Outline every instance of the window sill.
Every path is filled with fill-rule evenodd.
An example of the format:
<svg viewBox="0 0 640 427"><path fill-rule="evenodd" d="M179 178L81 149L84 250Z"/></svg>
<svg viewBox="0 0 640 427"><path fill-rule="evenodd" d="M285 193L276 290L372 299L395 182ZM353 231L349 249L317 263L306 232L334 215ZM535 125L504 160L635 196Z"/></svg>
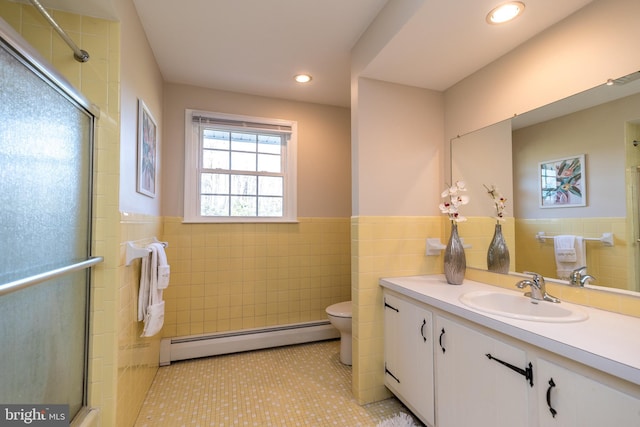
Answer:
<svg viewBox="0 0 640 427"><path fill-rule="evenodd" d="M279 224L295 224L300 222L297 218L245 218L210 217L212 218L195 218L193 219L183 218L182 223L185 224L272 224L270 223Z"/></svg>

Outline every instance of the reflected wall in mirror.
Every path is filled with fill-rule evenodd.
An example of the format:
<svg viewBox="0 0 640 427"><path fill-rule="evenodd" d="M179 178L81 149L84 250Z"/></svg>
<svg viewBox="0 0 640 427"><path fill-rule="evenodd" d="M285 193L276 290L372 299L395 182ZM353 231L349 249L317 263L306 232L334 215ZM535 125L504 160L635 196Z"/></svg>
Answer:
<svg viewBox="0 0 640 427"><path fill-rule="evenodd" d="M463 214L468 220L458 225L459 231L467 247L466 251L467 267L487 269L487 251L497 223L495 206L485 187L494 187L506 198L505 209L505 220L502 224L502 229L510 254L510 270L514 270L516 262L513 209L511 122L507 120L454 139L451 143L451 165L452 181L465 180L470 203L464 206Z"/></svg>
<svg viewBox="0 0 640 427"><path fill-rule="evenodd" d="M534 271L556 279L567 266L578 267L581 256L559 265L553 235L570 235L588 238L599 238L605 233L614 233L614 246L607 246L596 240L584 241L585 263L589 274L595 278L590 285L640 292L638 232L640 142L640 116L640 72L621 79L612 86L602 86L551 105L452 140L452 180L463 179L468 183L470 199L469 222L460 228L461 237L473 246L469 251L468 262L469 267L486 269L486 251L492 236L492 215L488 196L484 194L482 184L495 184L507 198L508 219L504 227L511 254L511 271ZM539 162L568 157L584 154L586 170L586 206L547 208L540 208ZM543 240L536 237L541 232L550 237ZM504 152L511 156L507 167Z"/></svg>

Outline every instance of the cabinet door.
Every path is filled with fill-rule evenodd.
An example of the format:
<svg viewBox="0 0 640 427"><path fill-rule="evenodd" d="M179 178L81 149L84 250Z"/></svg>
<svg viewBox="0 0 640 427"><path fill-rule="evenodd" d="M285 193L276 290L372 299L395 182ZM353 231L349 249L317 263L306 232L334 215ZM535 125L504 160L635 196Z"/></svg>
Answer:
<svg viewBox="0 0 640 427"><path fill-rule="evenodd" d="M558 427L593 427L610 426L623 427L640 426L640 400L562 367L542 359L538 359L536 377L538 385L538 409L539 423L541 427L551 426Z"/></svg>
<svg viewBox="0 0 640 427"><path fill-rule="evenodd" d="M496 359L512 365L517 368L526 369L528 364L524 351L438 315L436 321L436 420L438 427L482 426L501 427L523 427L528 425L528 398L531 386L529 380L523 375L500 363Z"/></svg>
<svg viewBox="0 0 640 427"><path fill-rule="evenodd" d="M429 425L434 425L434 394L432 316L431 312L418 305L392 295L385 294L385 358L386 368L385 383L421 420Z"/></svg>
<svg viewBox="0 0 640 427"><path fill-rule="evenodd" d="M401 393L401 383L400 378L402 375L402 364L401 359L404 352L402 346L402 336L397 332L401 330L401 314L402 302L399 298L384 294L384 352L385 374L385 385L396 395Z"/></svg>
<svg viewBox="0 0 640 427"><path fill-rule="evenodd" d="M403 392L407 397L407 404L414 408L418 416L429 425L434 425L435 412L433 360L434 358L432 329L433 331L432 313L413 304L408 303L403 307L402 320L400 335L404 338L403 346L404 350L403 358L404 368L402 373L404 382Z"/></svg>

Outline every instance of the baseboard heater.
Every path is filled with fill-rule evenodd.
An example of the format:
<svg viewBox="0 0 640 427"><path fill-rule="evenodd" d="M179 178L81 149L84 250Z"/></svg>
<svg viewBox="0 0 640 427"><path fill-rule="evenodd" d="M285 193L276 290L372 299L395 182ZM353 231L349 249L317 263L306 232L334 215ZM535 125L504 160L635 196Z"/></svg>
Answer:
<svg viewBox="0 0 640 427"><path fill-rule="evenodd" d="M276 347L339 338L341 333L327 321L315 321L261 328L250 329L221 333L161 339L160 348L160 366L165 366L176 361L225 354Z"/></svg>

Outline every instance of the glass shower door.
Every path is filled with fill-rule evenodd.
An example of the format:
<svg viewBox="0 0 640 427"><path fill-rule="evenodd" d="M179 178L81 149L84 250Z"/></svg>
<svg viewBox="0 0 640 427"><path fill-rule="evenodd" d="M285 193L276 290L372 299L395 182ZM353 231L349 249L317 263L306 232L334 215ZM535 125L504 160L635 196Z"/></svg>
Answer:
<svg viewBox="0 0 640 427"><path fill-rule="evenodd" d="M83 265L96 263L90 259L92 177L92 145L94 117L70 95L18 51L13 40L5 41L3 36L0 45L0 328L0 404L69 405L69 414L72 418L86 403L89 270Z"/></svg>

